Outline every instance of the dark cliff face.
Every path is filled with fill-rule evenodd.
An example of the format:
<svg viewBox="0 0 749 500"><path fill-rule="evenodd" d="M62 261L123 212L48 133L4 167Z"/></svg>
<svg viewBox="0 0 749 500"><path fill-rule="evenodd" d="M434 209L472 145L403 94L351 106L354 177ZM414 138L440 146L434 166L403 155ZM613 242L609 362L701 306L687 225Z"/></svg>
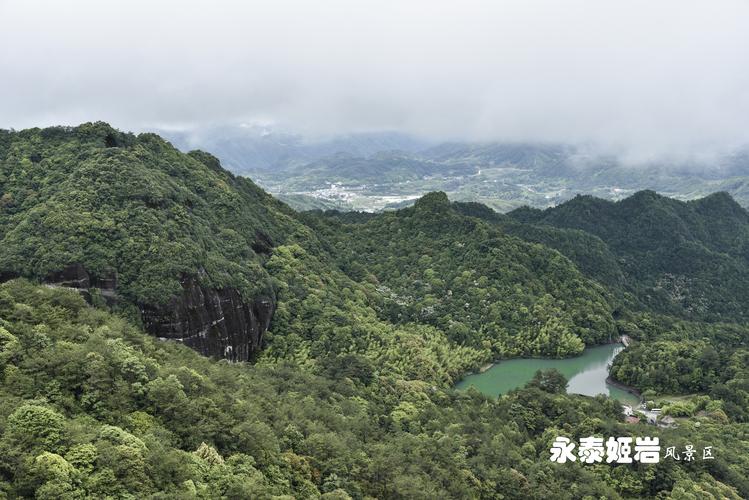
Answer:
<svg viewBox="0 0 749 500"><path fill-rule="evenodd" d="M261 348L263 335L268 329L275 307L274 297L261 297L246 303L235 289L208 289L200 285L192 278L187 278L182 281L183 291L180 295L171 299L166 306L141 305L141 312L146 330L160 338L180 341L201 353L208 356L214 356L235 361L247 361Z"/></svg>
<svg viewBox="0 0 749 500"><path fill-rule="evenodd" d="M269 296L259 297L249 302L244 300L236 290L231 288L212 289L202 286L192 276L181 280L182 294L172 298L164 305L138 304L146 331L162 339L179 341L204 355L227 359L233 361L248 361L261 349L263 336L269 326L275 307L275 297ZM49 275L43 281L49 285L76 289L91 301L91 288L97 288L110 305L118 300L116 291L117 283L116 273L100 278L91 276L81 264L74 264Z"/></svg>
<svg viewBox="0 0 749 500"><path fill-rule="evenodd" d="M117 301L117 275L115 271L100 278L91 276L85 268L80 264L73 264L60 271L49 274L43 281L48 285L65 287L75 289L84 296L87 301L91 302L91 289L95 288L99 290L101 295L110 306Z"/></svg>

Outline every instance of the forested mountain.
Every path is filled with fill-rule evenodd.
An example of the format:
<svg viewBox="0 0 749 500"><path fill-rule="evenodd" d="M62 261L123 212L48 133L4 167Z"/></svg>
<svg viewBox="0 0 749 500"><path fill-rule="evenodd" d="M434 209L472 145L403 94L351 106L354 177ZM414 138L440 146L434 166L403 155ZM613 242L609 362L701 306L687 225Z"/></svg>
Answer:
<svg viewBox="0 0 749 500"><path fill-rule="evenodd" d="M305 229L294 221L291 211L246 179L236 177L221 168L217 160L204 152L182 154L154 134L133 135L120 133L104 124L87 124L74 129L54 128L6 134L0 154L0 182L3 191L0 209L0 276L24 276L99 290L121 306L137 307L148 330L161 337L178 338L208 354L246 360L258 348L275 306L275 293L269 275L262 265L274 245L303 237ZM224 316L227 323L212 324Z"/></svg>
<svg viewBox="0 0 749 500"><path fill-rule="evenodd" d="M425 196L416 208L382 216L356 233L340 228L313 232L295 213L257 188L251 181L224 172L213 157L199 151L184 155L153 134L125 135L102 123L67 129L30 130L10 135L3 157L4 204L2 208L0 273L79 287L105 298L141 321L147 330L160 337L176 338L206 354L246 361L258 353L273 316L271 335L283 331L268 353L301 361L351 349L380 361L387 351L390 363L415 368L401 358L402 345L393 338L417 339L421 349L437 352L451 343L460 348L437 358L442 365L417 377L448 380L476 364L496 357L526 354L561 356L579 352L586 345L611 340L614 323L602 289L585 279L559 254L506 237L482 222L452 211L444 193ZM492 315L480 314L490 302L494 304ZM415 276L397 281L405 268ZM366 253L375 241L381 253ZM430 251L435 237L444 240ZM328 317L337 307L339 320ZM428 253L435 252L433 265Z"/></svg>
<svg viewBox="0 0 749 500"><path fill-rule="evenodd" d="M667 461L657 466L590 466L549 462L548 445L557 431L627 435L631 429L618 422L619 407L611 400L562 394L529 387L495 401L473 392L461 393L381 373L351 357L326 366L325 374L315 375L292 364L258 365L215 363L177 344L160 342L104 311L88 307L75 292L36 286L17 280L0 285L0 336L2 347L0 491L7 495L46 498L313 498L337 499L364 498L609 498L654 496L662 491L679 495L700 494L714 498L742 498L749 492L744 471L749 467L745 425L705 421L701 427L683 431L661 431L675 446L696 441L709 443L721 451L714 464L689 467Z"/></svg>
<svg viewBox="0 0 749 500"><path fill-rule="evenodd" d="M250 180L230 174L209 153L182 153L154 134L131 135L99 123L0 134L0 496L51 498L506 498L749 497L749 460L746 326L747 213L724 194L685 204L644 192L619 204L583 197L551 211L520 210L506 217L476 203L451 203L445 193L429 193L409 208L381 214L325 212L298 213L261 190ZM641 389L702 393L691 413L703 412L698 421L667 430L624 423L617 401L565 394L565 383L548 384L542 372L527 386L495 399L450 388L461 375L491 360L523 355L567 356L627 333L637 342L616 360L612 375ZM719 448L715 461L624 465L553 464L548 447L556 436L627 435L661 435L676 446L696 440ZM642 366L664 348L662 376ZM685 296L676 301L662 279L670 272ZM689 349L674 348L681 339L690 341Z"/></svg>
<svg viewBox="0 0 749 500"><path fill-rule="evenodd" d="M599 251L599 259L611 263L610 271L623 273L626 278L624 286L650 307L662 312L713 321L746 321L749 293L749 214L726 193L716 193L702 199L686 202L666 198L651 191L642 191L618 203L581 195L564 204L543 211L529 208L519 209L508 214L514 220L535 225L536 229L514 228L513 232L526 234L530 239L536 239L556 248L575 260L573 247L591 247L584 239L566 248L561 242L553 242L556 236L545 237L538 232L549 226L560 228L580 230L600 238L606 248ZM576 261L590 261L589 255L584 255ZM597 270L590 270L595 274L603 270L600 265ZM602 280L611 283L610 277Z"/></svg>
<svg viewBox="0 0 749 500"><path fill-rule="evenodd" d="M432 193L418 200L414 207L375 217L364 223L346 227L336 226L329 232L321 231L327 241L334 241L333 252L343 269L355 279L377 283L386 296L389 318L397 322L417 322L431 324L446 332L453 342L478 348L488 345L494 357L509 357L523 355L562 356L580 352L584 346L610 341L615 335L611 308L603 288L582 276L572 263L557 252L509 236L478 219L466 216L453 209L445 193Z"/></svg>

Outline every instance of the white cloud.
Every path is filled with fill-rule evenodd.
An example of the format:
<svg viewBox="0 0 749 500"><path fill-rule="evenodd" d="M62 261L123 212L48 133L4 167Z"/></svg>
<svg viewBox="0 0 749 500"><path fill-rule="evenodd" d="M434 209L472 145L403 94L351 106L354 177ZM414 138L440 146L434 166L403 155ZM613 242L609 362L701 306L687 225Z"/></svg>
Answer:
<svg viewBox="0 0 749 500"><path fill-rule="evenodd" d="M400 130L439 138L586 142L639 159L655 156L705 154L749 141L749 5L746 1L633 0L393 1L337 1L269 0L265 2L217 1L72 1L0 0L0 126L15 128L103 119L123 128L174 127L212 123L273 122L310 134L380 129Z"/></svg>

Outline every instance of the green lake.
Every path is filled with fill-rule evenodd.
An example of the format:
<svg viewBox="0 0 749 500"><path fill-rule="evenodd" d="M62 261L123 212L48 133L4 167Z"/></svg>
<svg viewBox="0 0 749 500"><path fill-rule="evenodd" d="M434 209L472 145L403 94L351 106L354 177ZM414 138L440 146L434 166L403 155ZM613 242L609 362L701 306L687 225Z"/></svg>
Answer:
<svg viewBox="0 0 749 500"><path fill-rule="evenodd" d="M496 396L522 386L532 379L537 370L555 368L568 378L567 392L593 396L599 394L603 394L629 404L638 403L638 398L624 390L606 383L610 365L615 356L625 348L620 344L609 344L585 349L581 355L572 358L556 359L514 359L501 361L482 373L469 375L456 384L456 389L466 389L471 385L488 396Z"/></svg>

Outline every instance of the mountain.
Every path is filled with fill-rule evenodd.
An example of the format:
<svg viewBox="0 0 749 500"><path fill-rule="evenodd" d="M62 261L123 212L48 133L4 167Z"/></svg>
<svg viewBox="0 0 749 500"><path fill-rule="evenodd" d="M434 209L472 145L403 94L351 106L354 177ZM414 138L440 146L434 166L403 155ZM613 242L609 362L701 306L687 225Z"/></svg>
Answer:
<svg viewBox="0 0 749 500"><path fill-rule="evenodd" d="M412 206L382 213L296 212L247 179L230 174L213 155L199 151L184 153L154 134L127 135L103 123L0 133L0 496L50 498L657 498L698 493L716 498L749 497L749 442L745 438L749 416L748 329L746 325L747 212L724 192L686 203L645 191L618 202L581 196L548 211L526 208L503 215L480 203L453 202L445 192L432 192L416 198ZM610 375L657 400L666 390L682 396L662 410L682 420L675 430L624 422L620 404L610 398L567 394L562 374L540 371L529 383L497 398L453 390L454 381L494 360L520 356L569 357L588 347L615 340L628 334L632 345L615 359ZM664 446L708 443L717 451L714 461L628 465L554 464L548 459L551 442L558 436L656 436ZM402 168L383 161L379 176L407 175L409 159Z"/></svg>
<svg viewBox="0 0 749 500"><path fill-rule="evenodd" d="M100 122L73 128L33 129L6 135L0 154L0 184L3 188L0 209L0 276L31 276L49 283L82 288L122 307L133 307L148 331L160 337L179 339L206 354L246 361L258 350L277 303L269 274L261 267L273 246L287 241L298 227L289 209L244 178L239 178L222 169L215 157L201 152L182 154L154 134L125 135Z"/></svg>
<svg viewBox="0 0 749 500"><path fill-rule="evenodd" d="M81 290L93 302L106 302L141 322L146 331L160 338L175 339L207 355L243 362L257 357L266 342L270 347L262 356L314 364L324 353L352 348L347 342L356 342L355 351L418 378L450 381L471 366L495 357L524 354L560 356L578 352L586 345L608 341L613 333L612 315L602 291L582 277L566 260L495 232L490 226L455 212L444 195L428 195L419 201L420 210L405 209L394 219L386 215L365 226L329 230L322 239L310 219L303 219L248 180L225 172L213 156L197 151L183 154L154 134L126 135L101 122L73 128L33 129L6 135L0 171L3 190L0 218L0 273L6 278L20 276ZM457 253L435 256L441 263L463 258L463 266L435 270L452 280L437 286L414 287L410 282L390 281L405 267L427 280L435 271L426 259L393 261L393 254L422 252L440 232L445 247ZM383 344L397 349L398 339L423 338L421 349L435 355L448 345L454 346L451 356L439 355L439 364L417 372L404 361L402 352L383 359ZM353 265L382 270L379 288L347 272ZM392 314L392 294L415 297L400 319ZM331 309L338 308L340 317L331 324L311 298ZM369 245L391 239L380 254L367 254ZM482 319L480 312L487 300L495 303L495 313ZM507 275L484 275L487 268L515 269ZM469 289L464 274L472 274L483 286ZM338 332L324 328L337 323L344 331L343 344ZM529 287L520 293L510 285L523 280ZM422 317L421 309L436 311L433 318ZM354 290L360 297L351 301L344 290ZM361 260L355 263L343 259L353 253ZM425 238L401 238L416 231ZM469 301L476 309L463 307Z"/></svg>
<svg viewBox="0 0 749 500"><path fill-rule="evenodd" d="M619 484L634 492L695 488L720 493L722 498L739 498L740 478L729 475L747 464L747 455L741 441L728 441L720 432L737 425L719 427L706 422L692 438L709 443L722 451L715 461L730 477L723 482L704 472L680 471L678 483L661 487L662 477L631 484L641 476L632 468L625 483L601 477L589 468L575 467L561 477L553 476L543 429L566 427L570 431L590 431L595 422L610 422L608 432L623 434L631 429L616 421L619 409L609 401L527 388L500 400L438 388L424 382L398 379L353 355L330 359L320 376L290 364L234 364L214 362L176 343L158 341L115 315L88 306L77 292L15 280L0 284L0 424L0 490L14 498L321 498L326 500L360 498L455 498L545 494L559 499L581 495L618 498Z"/></svg>
<svg viewBox="0 0 749 500"><path fill-rule="evenodd" d="M684 203L645 190L617 203L584 195L545 211L525 207L502 216L479 204L449 202L445 194L433 193L418 199L414 207L359 220L335 213L300 215L247 180L228 173L212 155L198 151L183 154L154 134L126 135L100 122L73 128L34 129L2 134L0 177L3 186L0 210L0 273L5 279L22 275L51 285L77 287L93 302L106 303L130 316L156 337L178 340L208 355L244 361L257 357L266 343L270 348L262 356L279 359L290 356L313 365L331 346L330 330L320 330L318 312L310 297L339 310L346 329L355 328L349 319L358 314L366 315L370 331L359 333L357 352L376 360L382 354L367 340L391 343L399 335L430 338L423 348L435 352L443 342L466 349L460 357L445 358L432 376L446 382L481 360L520 355L564 356L614 337L614 318L624 310L649 310L699 321L746 321L749 271L749 215L726 193ZM387 157L374 156L371 161L382 161L379 178L432 166L408 161L397 167ZM345 289L357 291L357 300L347 299ZM414 323L431 328L417 333Z"/></svg>
<svg viewBox="0 0 749 500"><path fill-rule="evenodd" d="M454 142L437 145L423 151L422 154L426 157L440 162L461 163L474 163L488 166L513 165L523 166L527 168L542 167L558 168L566 164L571 156L577 153L576 148L568 145L556 144L508 143L485 143L481 144Z"/></svg>
<svg viewBox="0 0 749 500"><path fill-rule="evenodd" d="M613 202L582 195L558 206L544 210L525 208L508 213L511 219L541 228L548 226L583 231L605 242L606 250L600 252L610 264L607 268L623 274L629 290L655 310L713 321L729 320L742 322L746 320L746 304L749 299L749 289L746 285L749 279L749 214L726 193L716 193L702 199L685 202L667 198L650 191L643 191L621 201ZM575 260L580 260L558 245L546 240L545 244L550 244ZM581 240L578 246L592 248L586 241Z"/></svg>
<svg viewBox="0 0 749 500"><path fill-rule="evenodd" d="M430 324L446 332L449 339L457 344L475 347L491 346L493 357L511 357L523 355L563 356L582 351L583 346L609 342L615 334L611 308L603 288L588 280L565 258L558 253L507 235L480 220L463 215L454 209L444 193L432 193L419 199L413 207L375 217L365 222L339 226L328 232L318 228L334 246L331 253L337 257L342 269L355 279L378 283L388 298L389 315L392 321Z"/></svg>
<svg viewBox="0 0 749 500"><path fill-rule="evenodd" d="M448 176L475 173L475 169L471 169L464 166L454 167L438 163L411 157L403 153L383 152L367 158L358 157L342 153L306 164L284 170L291 176L297 177L307 177L311 179L327 179L317 187L322 189L332 183L350 183L354 178L362 183L375 186L383 184L402 183L437 176ZM310 181L301 180L296 183L287 184L287 189L305 189Z"/></svg>
<svg viewBox="0 0 749 500"><path fill-rule="evenodd" d="M154 130L185 152L198 148L216 153L225 167L239 174L254 174L271 171L280 166L311 162L343 152L353 156L366 157L380 152L391 151L414 152L426 147L431 143L408 135L395 132L374 132L350 134L313 138L278 130L268 126L250 124L237 126L219 126L180 131Z"/></svg>
<svg viewBox="0 0 749 500"><path fill-rule="evenodd" d="M557 205L579 194L588 194L607 199L620 200L641 190L654 190L670 197L684 200L697 199L718 191L728 191L742 206L749 206L749 151L745 148L719 155L711 159L653 160L630 164L614 155L600 153L588 147L565 144L509 142L461 142L433 143L397 133L354 134L314 140L257 126L213 128L186 133L170 132L166 136L184 151L198 147L214 152L231 171L251 177L264 188L290 202L295 208L303 210L325 202L358 210L383 210L406 206L430 191L445 191L453 200L481 202L503 212L527 205L542 208Z"/></svg>

